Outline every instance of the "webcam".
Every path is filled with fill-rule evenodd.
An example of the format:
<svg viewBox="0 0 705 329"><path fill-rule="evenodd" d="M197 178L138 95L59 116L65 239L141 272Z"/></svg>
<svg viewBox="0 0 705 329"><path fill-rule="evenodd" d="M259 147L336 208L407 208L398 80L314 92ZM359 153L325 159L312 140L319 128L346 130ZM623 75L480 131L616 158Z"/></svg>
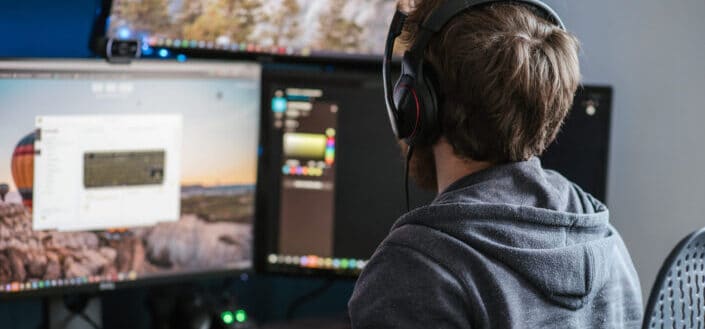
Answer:
<svg viewBox="0 0 705 329"><path fill-rule="evenodd" d="M102 38L104 39L99 40L96 49L99 55L104 57L109 63L127 64L141 56L141 44L139 40L133 39Z"/></svg>

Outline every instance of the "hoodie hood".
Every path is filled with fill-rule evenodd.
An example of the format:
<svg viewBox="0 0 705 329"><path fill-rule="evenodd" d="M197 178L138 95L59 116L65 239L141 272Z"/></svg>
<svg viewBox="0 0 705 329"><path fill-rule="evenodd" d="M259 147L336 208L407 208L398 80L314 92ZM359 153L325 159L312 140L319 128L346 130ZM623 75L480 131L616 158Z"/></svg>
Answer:
<svg viewBox="0 0 705 329"><path fill-rule="evenodd" d="M621 240L609 223L609 212L603 204L556 172L543 169L537 157L527 161L496 166L460 179L438 196L431 205L414 210L398 220L392 230L407 225L420 225L439 231L456 239L510 269L555 304L570 309L579 309L596 294L609 278L609 271L612 266L610 257L618 246Z"/></svg>

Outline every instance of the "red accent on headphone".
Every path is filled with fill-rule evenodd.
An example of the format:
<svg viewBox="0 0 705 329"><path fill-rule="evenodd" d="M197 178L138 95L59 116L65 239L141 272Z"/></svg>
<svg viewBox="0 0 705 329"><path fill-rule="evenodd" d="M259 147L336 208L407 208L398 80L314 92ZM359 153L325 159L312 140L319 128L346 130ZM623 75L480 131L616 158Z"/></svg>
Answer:
<svg viewBox="0 0 705 329"><path fill-rule="evenodd" d="M404 83L400 84L399 83L399 87L404 88L411 91L412 94L414 98L416 106L416 120L414 128L412 132L409 137L410 138L416 137L415 136L419 125L420 117L420 105L418 97L414 88L410 88L408 84Z"/></svg>

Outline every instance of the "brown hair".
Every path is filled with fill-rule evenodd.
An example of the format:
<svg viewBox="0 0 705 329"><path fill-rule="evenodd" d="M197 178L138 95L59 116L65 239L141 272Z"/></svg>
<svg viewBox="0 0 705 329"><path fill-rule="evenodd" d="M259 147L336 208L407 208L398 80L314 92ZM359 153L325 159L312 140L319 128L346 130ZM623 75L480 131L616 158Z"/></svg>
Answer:
<svg viewBox="0 0 705 329"><path fill-rule="evenodd" d="M458 156L480 161L504 162L525 160L535 155L540 155L555 138L572 103L580 78L578 56L579 42L574 36L536 14L532 8L514 2L490 5L467 11L455 17L433 38L426 51L426 58L436 72L443 101L440 111L440 119L442 134L452 146ZM419 0L405 23L403 42L408 45L413 44L416 30L428 15L442 0Z"/></svg>

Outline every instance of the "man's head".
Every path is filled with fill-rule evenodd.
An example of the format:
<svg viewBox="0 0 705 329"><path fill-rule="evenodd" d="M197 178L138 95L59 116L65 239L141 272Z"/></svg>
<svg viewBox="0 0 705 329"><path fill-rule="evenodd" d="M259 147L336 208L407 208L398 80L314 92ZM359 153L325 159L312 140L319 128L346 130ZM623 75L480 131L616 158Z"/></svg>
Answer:
<svg viewBox="0 0 705 329"><path fill-rule="evenodd" d="M435 69L441 100L439 117L442 138L434 143L449 143L453 156L469 161L499 163L521 161L541 154L555 138L570 107L580 79L577 38L543 18L528 6L508 2L494 4L469 10L453 18L432 40L426 50L426 63ZM435 188L435 166L432 145L418 145L410 167L412 175L422 187ZM443 0L418 0L406 21L402 38L406 45L414 44L417 28Z"/></svg>

